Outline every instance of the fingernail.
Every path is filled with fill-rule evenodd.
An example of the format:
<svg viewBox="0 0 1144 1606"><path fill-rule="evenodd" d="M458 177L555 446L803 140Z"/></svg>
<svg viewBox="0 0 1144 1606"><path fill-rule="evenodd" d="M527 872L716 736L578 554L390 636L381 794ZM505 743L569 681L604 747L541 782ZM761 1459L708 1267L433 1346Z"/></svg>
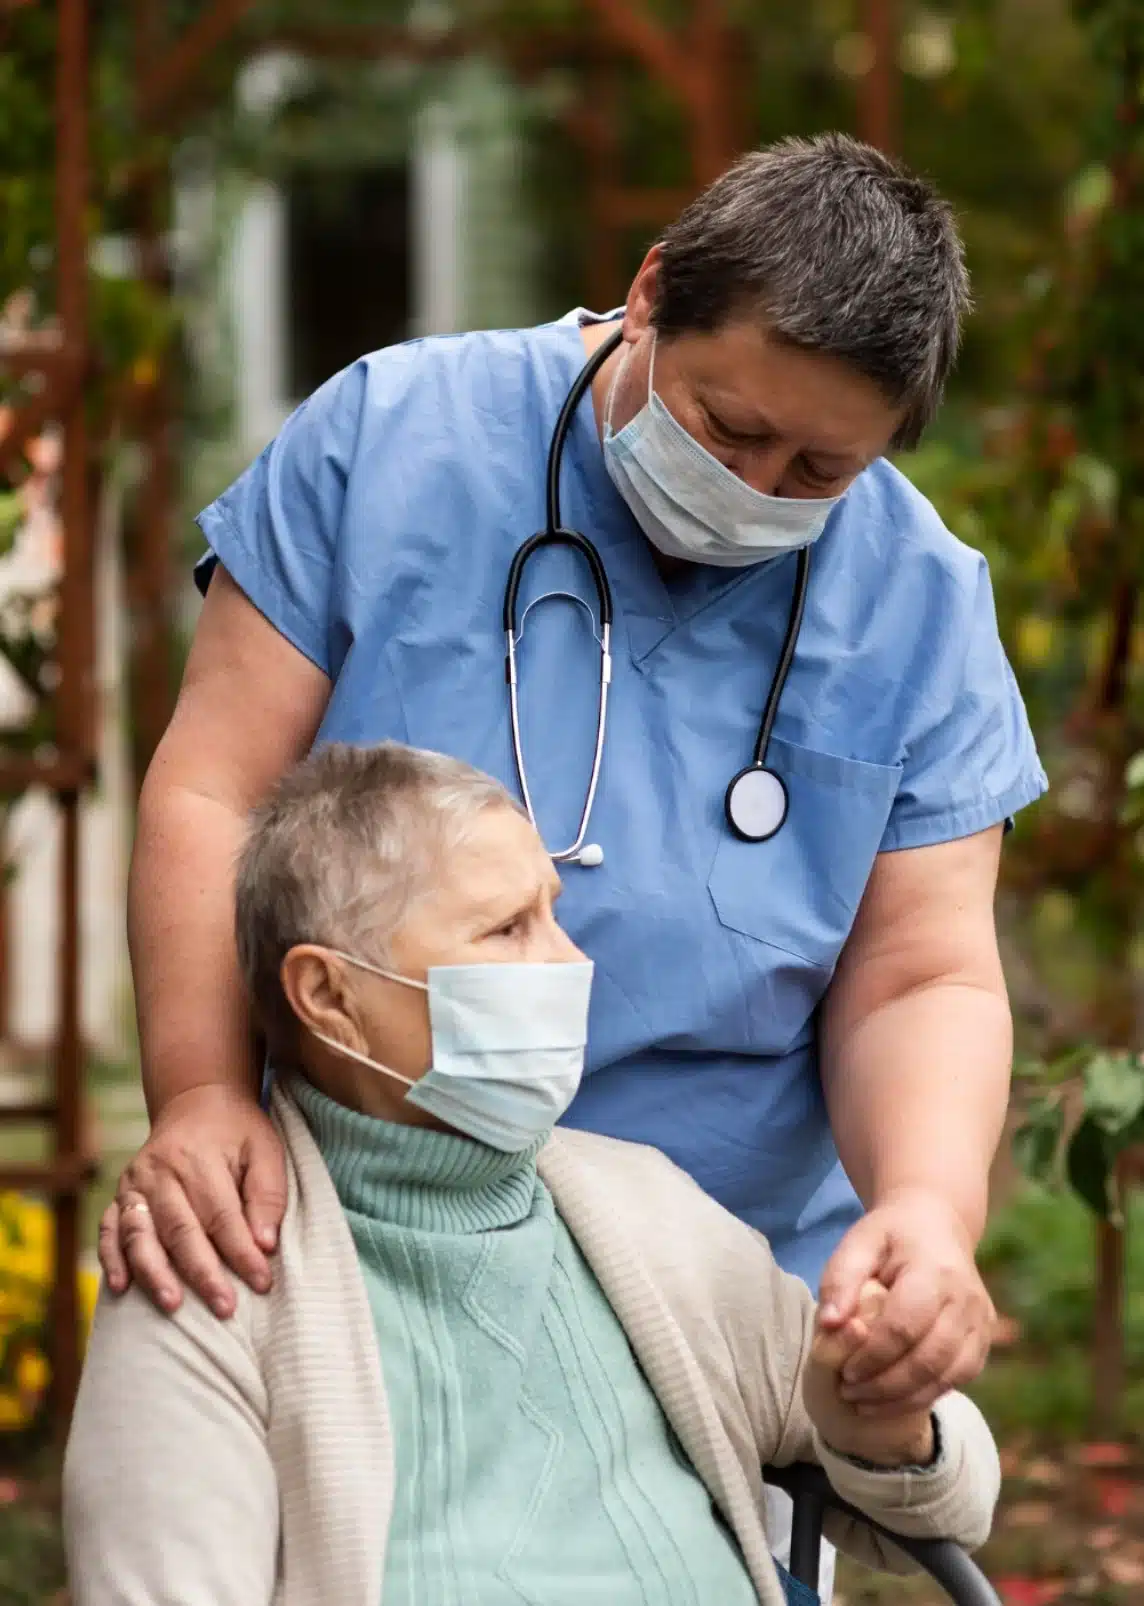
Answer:
<svg viewBox="0 0 1144 1606"><path fill-rule="evenodd" d="M177 1304L177 1295L173 1290L167 1289L163 1289L159 1296L160 1302L164 1309L169 1310L173 1310Z"/></svg>
<svg viewBox="0 0 1144 1606"><path fill-rule="evenodd" d="M820 1307L820 1315L823 1320L829 1322L835 1322L839 1320L841 1315L839 1307L832 1302L829 1302Z"/></svg>
<svg viewBox="0 0 1144 1606"><path fill-rule="evenodd" d="M229 1317L231 1310L230 1303L228 1299L221 1295L216 1295L211 1302L211 1307L215 1315L221 1319Z"/></svg>
<svg viewBox="0 0 1144 1606"><path fill-rule="evenodd" d="M266 1250L271 1251L276 1247L277 1237L275 1230L270 1227L264 1227L259 1229L257 1236L257 1240L260 1246Z"/></svg>
<svg viewBox="0 0 1144 1606"><path fill-rule="evenodd" d="M264 1294L268 1292L271 1286L271 1279L268 1273L263 1272L255 1275L252 1284L254 1291L260 1294Z"/></svg>
<svg viewBox="0 0 1144 1606"><path fill-rule="evenodd" d="M121 1292L125 1285L125 1279L121 1274L113 1273L108 1276L108 1285L113 1293L117 1293Z"/></svg>

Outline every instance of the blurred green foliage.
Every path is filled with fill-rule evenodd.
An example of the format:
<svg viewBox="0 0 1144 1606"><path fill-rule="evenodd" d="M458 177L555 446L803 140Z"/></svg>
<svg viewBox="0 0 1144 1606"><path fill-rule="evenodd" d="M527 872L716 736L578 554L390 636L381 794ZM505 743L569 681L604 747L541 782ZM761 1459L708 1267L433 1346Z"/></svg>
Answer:
<svg viewBox="0 0 1144 1606"><path fill-rule="evenodd" d="M1095 1308L1091 1217L1085 1204L1075 1197L1027 1183L993 1218L978 1257L996 1303L1017 1323L1018 1337L1012 1349L998 1349L972 1391L1003 1442L1022 1431L1031 1431L1044 1441L1058 1444L1084 1438L1091 1417L1093 1386L1089 1348ZM1120 1410L1123 1433L1144 1438L1144 1201L1138 1195L1128 1202L1128 1255L1124 1325L1128 1382Z"/></svg>

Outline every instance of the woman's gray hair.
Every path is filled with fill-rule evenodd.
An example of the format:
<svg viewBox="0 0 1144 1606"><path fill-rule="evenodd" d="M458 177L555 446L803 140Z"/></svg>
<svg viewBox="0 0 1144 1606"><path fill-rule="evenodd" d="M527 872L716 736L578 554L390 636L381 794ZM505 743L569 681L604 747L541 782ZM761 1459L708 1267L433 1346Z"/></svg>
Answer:
<svg viewBox="0 0 1144 1606"><path fill-rule="evenodd" d="M290 1060L296 1052L297 1023L280 984L281 963L292 947L310 941L384 963L386 945L416 899L428 891L447 854L464 839L477 816L490 807L519 807L500 783L462 761L388 741L372 748L329 743L291 769L250 817L249 831L236 866L235 925L239 961L272 1055Z"/></svg>
<svg viewBox="0 0 1144 1606"><path fill-rule="evenodd" d="M811 139L789 138L746 156L693 200L664 235L654 326L665 339L691 331L712 332L732 318L755 315L780 339L800 349L832 355L873 381L905 415L894 444L912 446L936 412L958 349L962 320L970 305L969 282L954 213L932 186L877 150L847 136L833 132Z"/></svg>

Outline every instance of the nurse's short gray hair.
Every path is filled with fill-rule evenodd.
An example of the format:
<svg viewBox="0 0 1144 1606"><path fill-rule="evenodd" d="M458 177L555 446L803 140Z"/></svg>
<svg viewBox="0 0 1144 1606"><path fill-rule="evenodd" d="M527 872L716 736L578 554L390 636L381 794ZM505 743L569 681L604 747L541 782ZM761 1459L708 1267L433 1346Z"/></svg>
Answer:
<svg viewBox="0 0 1144 1606"><path fill-rule="evenodd" d="M664 338L692 331L712 331L733 317L758 312L769 330L796 347L837 357L877 384L891 403L905 410L895 445L915 445L938 408L958 350L962 321L971 304L962 244L951 208L929 184L873 148L836 132L809 139L789 138L744 157L690 203L661 240L662 261L653 323Z"/></svg>
<svg viewBox="0 0 1144 1606"><path fill-rule="evenodd" d="M345 950L384 964L386 946L412 906L446 872L449 852L463 841L477 816L491 806L519 807L499 782L457 759L387 741L374 747L325 744L289 771L254 812L236 865L235 926L239 962L272 1054L280 1062L295 1058L298 1027L279 980L282 961L293 946L309 942Z"/></svg>

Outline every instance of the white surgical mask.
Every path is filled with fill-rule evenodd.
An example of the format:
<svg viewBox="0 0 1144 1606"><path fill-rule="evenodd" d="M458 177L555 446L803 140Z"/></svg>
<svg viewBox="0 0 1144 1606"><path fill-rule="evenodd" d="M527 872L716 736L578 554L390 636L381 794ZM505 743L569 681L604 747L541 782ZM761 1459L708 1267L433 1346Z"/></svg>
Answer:
<svg viewBox="0 0 1144 1606"><path fill-rule="evenodd" d="M616 382L633 349L629 345L609 392L605 413L603 450L607 472L650 542L669 557L718 566L735 567L752 565L779 554L810 545L818 538L840 497L808 499L776 497L757 491L738 478L685 430L653 389L654 345L649 370L648 401L625 427L615 434L610 423Z"/></svg>
<svg viewBox="0 0 1144 1606"><path fill-rule="evenodd" d="M432 1050L432 1067L416 1082L321 1033L312 1033L326 1046L406 1085L406 1098L460 1132L505 1152L521 1152L551 1129L572 1103L582 1077L593 966L590 962L559 963L479 964L431 967L425 983L388 971L340 950L328 950L353 966L428 994Z"/></svg>

